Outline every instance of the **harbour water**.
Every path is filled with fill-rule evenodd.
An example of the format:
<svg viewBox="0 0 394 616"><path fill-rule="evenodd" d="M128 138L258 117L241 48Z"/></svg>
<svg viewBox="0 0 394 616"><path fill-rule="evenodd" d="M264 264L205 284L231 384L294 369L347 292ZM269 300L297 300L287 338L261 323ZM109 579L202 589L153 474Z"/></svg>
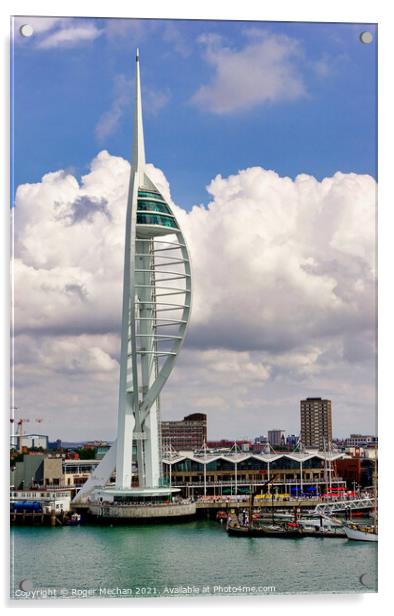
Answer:
<svg viewBox="0 0 394 616"><path fill-rule="evenodd" d="M90 525L77 527L13 527L11 539L12 556L11 595L14 599L71 598L108 597L115 598L208 595L233 595L303 593L352 593L373 592L377 591L377 544L343 539L312 538L290 539L228 537L223 526L214 521L199 520L175 525L148 525L115 527Z"/></svg>

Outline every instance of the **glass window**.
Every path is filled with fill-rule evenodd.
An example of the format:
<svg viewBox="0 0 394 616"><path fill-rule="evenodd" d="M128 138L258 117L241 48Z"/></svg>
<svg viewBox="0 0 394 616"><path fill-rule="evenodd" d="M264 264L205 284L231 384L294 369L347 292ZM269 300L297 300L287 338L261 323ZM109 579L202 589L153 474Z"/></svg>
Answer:
<svg viewBox="0 0 394 616"><path fill-rule="evenodd" d="M264 461L259 460L255 458L250 458L246 460L238 463L238 470L266 470L267 468L267 463Z"/></svg>
<svg viewBox="0 0 394 616"><path fill-rule="evenodd" d="M190 459L186 459L175 463L172 466L172 472L185 472L189 471L194 472L203 470L203 464Z"/></svg>
<svg viewBox="0 0 394 616"><path fill-rule="evenodd" d="M147 214L137 213L137 224L158 225L173 228L177 228L177 225L174 219L170 217L152 214Z"/></svg>
<svg viewBox="0 0 394 616"><path fill-rule="evenodd" d="M220 458L218 459L207 463L207 470L212 471L234 471L234 463L230 461L224 460Z"/></svg>
<svg viewBox="0 0 394 616"><path fill-rule="evenodd" d="M159 199L164 200L161 194L157 192L153 191L143 190L139 190L138 193L138 197L145 197Z"/></svg>
<svg viewBox="0 0 394 616"><path fill-rule="evenodd" d="M140 211L155 211L164 213L172 215L169 207L165 203L155 202L156 201L138 199L137 210Z"/></svg>
<svg viewBox="0 0 394 616"><path fill-rule="evenodd" d="M279 459L271 461L271 462L270 466L272 470L281 469L299 469L300 464L297 460L293 460L293 459L285 457L284 457L279 458Z"/></svg>

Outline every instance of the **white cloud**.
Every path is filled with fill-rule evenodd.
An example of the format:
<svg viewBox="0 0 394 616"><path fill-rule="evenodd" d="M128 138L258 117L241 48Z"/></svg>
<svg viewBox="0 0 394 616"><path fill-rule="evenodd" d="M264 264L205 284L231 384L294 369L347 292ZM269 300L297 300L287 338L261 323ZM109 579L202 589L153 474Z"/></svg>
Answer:
<svg viewBox="0 0 394 616"><path fill-rule="evenodd" d="M227 114L248 109L260 104L294 100L307 95L301 66L302 60L302 51L298 41L284 35L275 35L267 33L250 31L247 44L241 49L235 49L226 45L222 38L216 35L205 35L198 40L205 45L205 59L214 70L214 74L210 83L201 86L191 99L193 103L206 110L220 114Z"/></svg>
<svg viewBox="0 0 394 616"><path fill-rule="evenodd" d="M180 212L181 223L186 231L194 259L193 263L194 283L197 289L194 300L192 342L201 346L220 346L237 349L266 349L277 352L292 348L310 339L363 329L366 324L372 325L374 247L375 183L372 177L338 173L320 182L310 176L300 175L294 181L256 166L224 179L220 175L207 187L213 198L208 208L195 206L189 216Z"/></svg>
<svg viewBox="0 0 394 616"><path fill-rule="evenodd" d="M88 41L92 41L103 34L103 30L101 30L92 23L75 23L71 21L63 28L61 28L49 34L37 42L37 48L44 49L48 49L60 47L72 47Z"/></svg>
<svg viewBox="0 0 394 616"><path fill-rule="evenodd" d="M298 424L298 400L305 395L321 395L333 398L337 430L372 430L374 396L374 241L376 184L370 176L338 173L320 182L304 174L293 180L255 166L225 178L217 176L207 188L212 198L207 207L195 206L190 213L173 205L191 250L194 295L192 317L188 337L176 368L163 393L162 406L164 417L180 417L196 410L209 410L212 436L264 432L274 421L295 431ZM77 433L66 417L83 416L83 437L104 436L113 430L116 414L124 227L129 171L128 162L103 150L92 162L90 171L80 181L63 171L47 173L39 183L18 186L15 213L15 262L16 405L43 414L45 405L57 427L56 433L71 438ZM149 172L169 200L169 185L163 173L149 164Z"/></svg>
<svg viewBox="0 0 394 616"><path fill-rule="evenodd" d="M15 30L19 30L22 25L28 24L32 26L35 34L41 34L48 31L53 29L57 26L59 26L67 21L65 18L53 17L35 17L29 16L27 17L15 17Z"/></svg>

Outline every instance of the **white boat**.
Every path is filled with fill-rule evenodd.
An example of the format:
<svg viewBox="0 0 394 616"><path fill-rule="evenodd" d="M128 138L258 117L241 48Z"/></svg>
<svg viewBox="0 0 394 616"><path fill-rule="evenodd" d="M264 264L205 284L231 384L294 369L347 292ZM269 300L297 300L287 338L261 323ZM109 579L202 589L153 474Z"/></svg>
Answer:
<svg viewBox="0 0 394 616"><path fill-rule="evenodd" d="M340 538L346 536L342 527L342 523L335 520L320 517L316 518L304 518L299 519L299 523L303 529L306 536L335 537Z"/></svg>
<svg viewBox="0 0 394 616"><path fill-rule="evenodd" d="M306 530L313 530L317 528L326 528L324 529L341 528L342 526L342 522L338 520L331 518L320 516L313 516L315 517L305 518L301 517L298 521Z"/></svg>
<svg viewBox="0 0 394 616"><path fill-rule="evenodd" d="M376 526L364 526L356 524L348 523L343 525L343 530L345 531L347 538L353 540L378 542L378 531Z"/></svg>

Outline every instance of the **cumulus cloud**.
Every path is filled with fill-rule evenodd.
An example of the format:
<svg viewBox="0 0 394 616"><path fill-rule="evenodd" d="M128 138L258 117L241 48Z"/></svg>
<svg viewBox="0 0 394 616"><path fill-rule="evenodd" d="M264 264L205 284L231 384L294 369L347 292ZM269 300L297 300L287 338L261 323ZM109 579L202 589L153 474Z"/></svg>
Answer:
<svg viewBox="0 0 394 616"><path fill-rule="evenodd" d="M193 312L187 341L161 399L164 417L180 417L195 410L208 410L212 435L235 435L248 424L248 434L259 433L272 427L273 418L296 431L298 424L298 400L306 395L329 396L340 411L340 430L371 429L374 399L375 306L374 299L375 182L370 176L338 173L321 181L303 174L293 180L255 166L225 178L218 176L207 186L211 199L207 206L197 205L189 212L173 204L191 252L193 280ZM15 291L15 325L16 405L41 411L46 404L58 433L73 438L70 424L59 412L60 407L75 417L84 414L84 437L105 436L115 427L116 413L125 213L130 168L128 162L103 150L92 162L89 172L79 180L64 171L47 173L39 183L19 185L16 196L14 277ZM163 173L149 164L148 171L164 195L171 201L170 188ZM92 420L98 433L92 434Z"/></svg>
<svg viewBox="0 0 394 616"><path fill-rule="evenodd" d="M85 220L92 221L93 217L98 213L102 213L110 219L111 216L107 206L107 200L101 199L90 198L86 196L78 197L72 205L72 211L70 212L71 218L71 225Z"/></svg>
<svg viewBox="0 0 394 616"><path fill-rule="evenodd" d="M220 114L228 114L248 109L260 104L294 100L307 95L302 68L302 50L298 41L285 35L278 35L251 30L246 45L241 49L235 49L227 45L221 36L213 34L200 36L199 42L205 46L205 59L214 70L214 74L210 82L200 87L191 100L196 105L209 111Z"/></svg>
<svg viewBox="0 0 394 616"><path fill-rule="evenodd" d="M198 290L195 294L191 343L203 348L214 346L241 350L252 349L268 350L275 353L297 347L307 340L362 330L373 322L375 181L369 176L338 173L319 182L311 176L299 175L294 181L255 166L227 178L216 177L207 188L213 197L207 208L195 206L190 214L181 216L194 256L194 282Z"/></svg>

